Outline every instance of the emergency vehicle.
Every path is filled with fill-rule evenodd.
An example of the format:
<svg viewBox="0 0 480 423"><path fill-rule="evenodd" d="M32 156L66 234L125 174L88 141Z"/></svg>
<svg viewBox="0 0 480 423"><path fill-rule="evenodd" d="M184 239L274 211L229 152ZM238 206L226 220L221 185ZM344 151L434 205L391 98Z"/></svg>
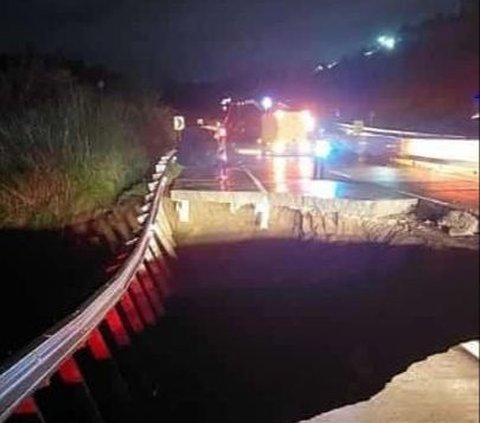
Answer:
<svg viewBox="0 0 480 423"><path fill-rule="evenodd" d="M230 102L226 108L225 125L227 143L231 149L237 152L242 152L258 150L265 154L280 155L309 155L313 153L315 139L318 135L318 129L316 119L312 111L305 108L300 108L280 103L271 103L270 107L266 108L260 103L253 100Z"/></svg>

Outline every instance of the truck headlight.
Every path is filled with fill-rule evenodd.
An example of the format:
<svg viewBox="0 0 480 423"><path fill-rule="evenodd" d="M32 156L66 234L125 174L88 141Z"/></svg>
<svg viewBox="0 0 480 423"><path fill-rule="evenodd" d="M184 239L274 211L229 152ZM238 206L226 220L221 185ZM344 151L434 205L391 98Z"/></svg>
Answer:
<svg viewBox="0 0 480 423"><path fill-rule="evenodd" d="M285 152L286 150L286 144L283 142L278 141L274 143L272 147L272 151L277 154L281 154Z"/></svg>
<svg viewBox="0 0 480 423"><path fill-rule="evenodd" d="M312 149L312 148L311 144L307 141L302 141L304 142L300 142L298 146L298 150L300 154L310 154Z"/></svg>

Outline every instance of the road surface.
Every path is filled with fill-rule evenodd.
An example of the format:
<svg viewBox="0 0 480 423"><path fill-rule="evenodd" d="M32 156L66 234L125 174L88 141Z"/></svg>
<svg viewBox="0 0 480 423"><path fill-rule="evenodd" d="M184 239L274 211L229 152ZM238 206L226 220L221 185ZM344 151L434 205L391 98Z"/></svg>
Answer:
<svg viewBox="0 0 480 423"><path fill-rule="evenodd" d="M413 365L405 372L395 377L389 385L381 392L368 401L335 410L301 423L427 423L478 422L479 368L474 358L465 356L465 351L453 347L449 352L431 356L426 360Z"/></svg>
<svg viewBox="0 0 480 423"><path fill-rule="evenodd" d="M368 190L377 191L380 187L398 195L415 197L472 210L479 210L479 189L478 178L473 176L444 173L428 169L409 167L381 166L365 163L347 164L340 162L326 164L325 178L332 182L326 183L313 180L314 166L313 159L308 157L269 157L243 156L229 167L224 178L220 178L219 173L211 169L187 169L176 186L183 189L206 190L226 190L237 191L264 190L275 193L285 192L311 195L330 198L340 197L344 196L341 183L346 181L353 182L362 187L362 191Z"/></svg>

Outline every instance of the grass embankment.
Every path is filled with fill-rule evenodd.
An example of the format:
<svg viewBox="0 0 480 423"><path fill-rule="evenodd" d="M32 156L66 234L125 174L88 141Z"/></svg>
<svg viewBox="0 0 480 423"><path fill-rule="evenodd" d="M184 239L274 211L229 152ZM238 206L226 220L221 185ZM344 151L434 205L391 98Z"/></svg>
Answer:
<svg viewBox="0 0 480 423"><path fill-rule="evenodd" d="M112 206L123 191L142 179L151 161L155 159L152 155L166 149L171 141L168 136L166 128L167 122L165 110L148 105L143 101L137 103L116 97L103 95L88 88L71 88L67 93L31 107L22 107L0 117L0 227L31 228L58 228L82 219L92 218L96 212Z"/></svg>

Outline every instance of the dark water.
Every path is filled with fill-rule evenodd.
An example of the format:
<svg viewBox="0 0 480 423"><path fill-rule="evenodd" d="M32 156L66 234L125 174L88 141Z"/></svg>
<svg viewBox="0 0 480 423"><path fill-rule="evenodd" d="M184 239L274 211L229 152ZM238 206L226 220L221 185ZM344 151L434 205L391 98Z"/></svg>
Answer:
<svg viewBox="0 0 480 423"><path fill-rule="evenodd" d="M146 415L141 421L268 423L295 422L344 405L364 400L380 391L393 376L402 372L411 364L466 340L478 338L478 252L463 250L435 251L420 247L392 247L370 244L339 246L284 240L259 240L229 244L215 244L181 248L176 269L177 294L168 301L166 318L142 341L143 365L151 382L150 392L145 393L140 407Z"/></svg>

